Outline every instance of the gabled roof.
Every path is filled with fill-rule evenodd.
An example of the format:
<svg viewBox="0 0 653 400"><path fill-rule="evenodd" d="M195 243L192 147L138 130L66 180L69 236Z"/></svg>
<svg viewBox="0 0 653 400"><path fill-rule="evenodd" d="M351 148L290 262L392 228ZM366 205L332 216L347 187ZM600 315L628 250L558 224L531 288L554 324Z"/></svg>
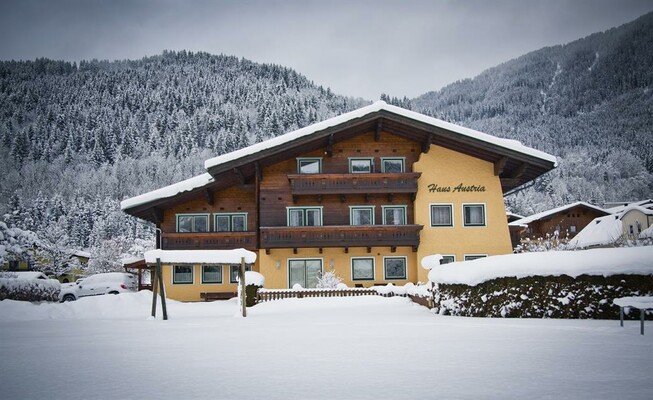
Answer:
<svg viewBox="0 0 653 400"><path fill-rule="evenodd" d="M203 194L210 196L211 191L243 183L255 177L263 167L320 149L329 149L336 143L368 132L385 133L403 137L420 144L423 152L428 152L431 143L495 163L495 172L500 178L504 192L515 188L553 169L557 163L555 156L528 147L515 140L503 139L378 101L370 105L230 153L206 160L205 167L208 173L138 196L124 200L121 204L121 209L132 215L149 220L160 219L161 209Z"/></svg>
<svg viewBox="0 0 653 400"><path fill-rule="evenodd" d="M616 213L623 212L627 207L632 206L641 206L646 208L650 208L653 207L653 199L647 199L643 200L634 202L623 202L621 205L608 208L606 208L606 210L612 213ZM613 204L615 203L610 203Z"/></svg>
<svg viewBox="0 0 653 400"><path fill-rule="evenodd" d="M607 215L609 216L597 217L591 222L572 239L568 243L568 248L585 248L593 246L599 246L611 244L618 240L623 234L623 224L619 216L620 215Z"/></svg>
<svg viewBox="0 0 653 400"><path fill-rule="evenodd" d="M556 208L548 210L538 213L532 215L509 223L509 226L523 226L533 222L533 221L537 221L555 214L560 213L578 206L584 207L603 214L604 215L610 214L609 212L599 207L585 202L580 201L573 203L569 204Z"/></svg>

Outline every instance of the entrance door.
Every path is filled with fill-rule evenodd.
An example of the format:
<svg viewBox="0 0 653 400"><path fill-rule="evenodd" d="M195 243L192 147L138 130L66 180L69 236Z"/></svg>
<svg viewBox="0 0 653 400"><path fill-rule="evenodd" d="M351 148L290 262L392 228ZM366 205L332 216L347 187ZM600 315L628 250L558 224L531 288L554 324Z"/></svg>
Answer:
<svg viewBox="0 0 653 400"><path fill-rule="evenodd" d="M299 284L304 288L315 288L322 270L322 260L318 259L308 259L304 260L289 260L289 287L292 288L295 284Z"/></svg>

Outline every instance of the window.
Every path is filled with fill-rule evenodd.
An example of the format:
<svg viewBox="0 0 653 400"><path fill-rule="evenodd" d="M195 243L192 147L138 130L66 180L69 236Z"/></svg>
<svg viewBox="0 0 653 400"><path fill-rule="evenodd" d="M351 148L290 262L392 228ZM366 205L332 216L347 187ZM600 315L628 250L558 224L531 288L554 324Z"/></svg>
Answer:
<svg viewBox="0 0 653 400"><path fill-rule="evenodd" d="M218 283L222 283L222 265L206 265L202 267L202 283L205 284Z"/></svg>
<svg viewBox="0 0 653 400"><path fill-rule="evenodd" d="M238 281L238 277L239 265L230 265L230 283L237 283ZM252 269L251 265L246 265L245 267L245 271L251 271Z"/></svg>
<svg viewBox="0 0 653 400"><path fill-rule="evenodd" d="M182 266L177 265L173 267L173 284L193 284L194 279L193 278L193 266L186 265Z"/></svg>
<svg viewBox="0 0 653 400"><path fill-rule="evenodd" d="M631 235L634 234L634 230L633 225L629 225L629 232Z"/></svg>
<svg viewBox="0 0 653 400"><path fill-rule="evenodd" d="M288 207L287 210L288 226L322 226L322 207Z"/></svg>
<svg viewBox="0 0 653 400"><path fill-rule="evenodd" d="M406 206L382 206L383 212L383 225L406 225Z"/></svg>
<svg viewBox="0 0 653 400"><path fill-rule="evenodd" d="M350 173L369 173L373 172L373 159L369 158L349 158L349 167Z"/></svg>
<svg viewBox="0 0 653 400"><path fill-rule="evenodd" d="M453 227L453 204L431 204L430 206L431 210L430 214L431 218L431 227Z"/></svg>
<svg viewBox="0 0 653 400"><path fill-rule="evenodd" d="M318 279L322 272L322 259L294 259L292 260L288 260L289 275L289 288L292 288L295 284L299 284L304 288L315 288L317 285Z"/></svg>
<svg viewBox="0 0 653 400"><path fill-rule="evenodd" d="M177 214L177 232L209 232L209 214Z"/></svg>
<svg viewBox="0 0 653 400"><path fill-rule="evenodd" d="M386 280L397 279L407 279L406 268L406 257L384 257L384 277Z"/></svg>
<svg viewBox="0 0 653 400"><path fill-rule="evenodd" d="M443 255L440 263L441 265L455 262L455 256L453 255Z"/></svg>
<svg viewBox="0 0 653 400"><path fill-rule="evenodd" d="M381 158L381 164L382 172L387 173L401 173L405 172L405 158Z"/></svg>
<svg viewBox="0 0 653 400"><path fill-rule="evenodd" d="M322 168L322 158L297 158L297 168L299 174L317 174L321 173Z"/></svg>
<svg viewBox="0 0 653 400"><path fill-rule="evenodd" d="M350 225L354 226L367 225L374 225L374 206L350 206Z"/></svg>
<svg viewBox="0 0 653 400"><path fill-rule="evenodd" d="M12 260L8 261L8 270L11 271L18 271L19 269L19 261L17 260Z"/></svg>
<svg viewBox="0 0 653 400"><path fill-rule="evenodd" d="M463 210L464 226L468 227L479 226L486 226L485 215L485 204L467 204L463 206Z"/></svg>
<svg viewBox="0 0 653 400"><path fill-rule="evenodd" d="M569 228L569 232L572 233L576 233L577 229L576 225L571 225Z"/></svg>
<svg viewBox="0 0 653 400"><path fill-rule="evenodd" d="M465 261L470 261L478 259L487 257L487 255L483 254L468 254L470 255L465 255L464 258Z"/></svg>
<svg viewBox="0 0 653 400"><path fill-rule="evenodd" d="M216 232L242 232L247 230L247 213L220 213L215 215L215 220L214 222Z"/></svg>
<svg viewBox="0 0 653 400"><path fill-rule="evenodd" d="M351 258L352 274L352 280L374 280L374 258Z"/></svg>

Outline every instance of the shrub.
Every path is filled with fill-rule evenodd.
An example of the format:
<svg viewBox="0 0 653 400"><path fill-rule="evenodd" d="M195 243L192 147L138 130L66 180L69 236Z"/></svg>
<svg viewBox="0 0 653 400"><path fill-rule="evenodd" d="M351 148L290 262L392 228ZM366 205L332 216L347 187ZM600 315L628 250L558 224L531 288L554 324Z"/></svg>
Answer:
<svg viewBox="0 0 653 400"><path fill-rule="evenodd" d="M575 278L565 275L560 276L537 276L522 278L509 277L493 279L475 286L456 284L440 284L434 293L434 308L438 313L462 316L491 317L574 318L619 319L619 308L611 303L614 298L629 296L642 296L653 295L653 275L618 275L608 276L582 275Z"/></svg>
<svg viewBox="0 0 653 400"><path fill-rule="evenodd" d="M60 289L60 285L58 281L51 279L28 279L6 278L0 278L0 300L9 299L23 301L58 301Z"/></svg>

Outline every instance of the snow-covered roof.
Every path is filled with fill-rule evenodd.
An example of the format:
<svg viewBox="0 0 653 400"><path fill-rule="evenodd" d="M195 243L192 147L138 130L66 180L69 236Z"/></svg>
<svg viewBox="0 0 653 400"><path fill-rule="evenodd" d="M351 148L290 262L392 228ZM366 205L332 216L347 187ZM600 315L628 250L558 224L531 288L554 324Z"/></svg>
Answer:
<svg viewBox="0 0 653 400"><path fill-rule="evenodd" d="M383 101L377 101L370 105L276 137L233 152L206 160L204 165L207 169L257 153L267 149L283 145L298 139L332 127L337 126L355 119L364 117L369 114L381 111L389 112L397 115L444 129L491 144L547 161L557 165L556 157L546 153L526 146L515 140L499 138L482 132L467 128L388 104Z"/></svg>
<svg viewBox="0 0 653 400"><path fill-rule="evenodd" d="M623 224L620 218L620 215L610 215L596 218L578 233L568 244L569 248L583 248L604 245L613 243L623 235Z"/></svg>
<svg viewBox="0 0 653 400"><path fill-rule="evenodd" d="M27 280L38 279L50 279L46 275L41 272L37 271L9 271L11 272L6 272L1 276L4 278L27 279Z"/></svg>
<svg viewBox="0 0 653 400"><path fill-rule="evenodd" d="M531 215L509 223L510 226L522 226L526 225L530 223L566 210L579 206L583 206L597 211L605 214L609 214L610 212L597 206L582 201L577 202L573 203Z"/></svg>
<svg viewBox="0 0 653 400"><path fill-rule="evenodd" d="M619 217L622 218L629 212L634 210L638 211L646 215L653 215L653 209L652 209L638 205L629 205L617 213L621 216Z"/></svg>
<svg viewBox="0 0 653 400"><path fill-rule="evenodd" d="M121 209L123 210L147 203L159 199L169 198L184 192L190 191L203 186L214 181L213 177L208 173L205 173L191 178L138 196L126 199L121 202Z"/></svg>
<svg viewBox="0 0 653 400"><path fill-rule="evenodd" d="M89 258L91 257L91 253L89 252L78 250L73 250L71 253L72 255L85 258Z"/></svg>
<svg viewBox="0 0 653 400"><path fill-rule="evenodd" d="M613 213L618 213L624 211L627 207L632 206L643 206L647 208L653 207L653 199L644 199L646 200L642 200L634 202L624 202L620 205L612 207L607 208L607 206L605 209L610 212Z"/></svg>
<svg viewBox="0 0 653 400"><path fill-rule="evenodd" d="M576 277L584 274L602 276L608 276L622 274L636 274L649 275L653 274L653 246L644 246L640 247L599 249L575 251L559 251L524 253L486 257L474 260L433 266L428 276L430 281L446 284L463 284L474 286L486 281L503 277L554 276L566 275Z"/></svg>
<svg viewBox="0 0 653 400"><path fill-rule="evenodd" d="M155 250L151 250L144 253L145 259L148 264L156 263L158 257L162 263L182 263L186 264L190 263L205 264L241 264L241 258L245 258L245 262L249 264L255 263L256 259L256 253L240 248L242 249L224 250L163 250L159 249Z"/></svg>

